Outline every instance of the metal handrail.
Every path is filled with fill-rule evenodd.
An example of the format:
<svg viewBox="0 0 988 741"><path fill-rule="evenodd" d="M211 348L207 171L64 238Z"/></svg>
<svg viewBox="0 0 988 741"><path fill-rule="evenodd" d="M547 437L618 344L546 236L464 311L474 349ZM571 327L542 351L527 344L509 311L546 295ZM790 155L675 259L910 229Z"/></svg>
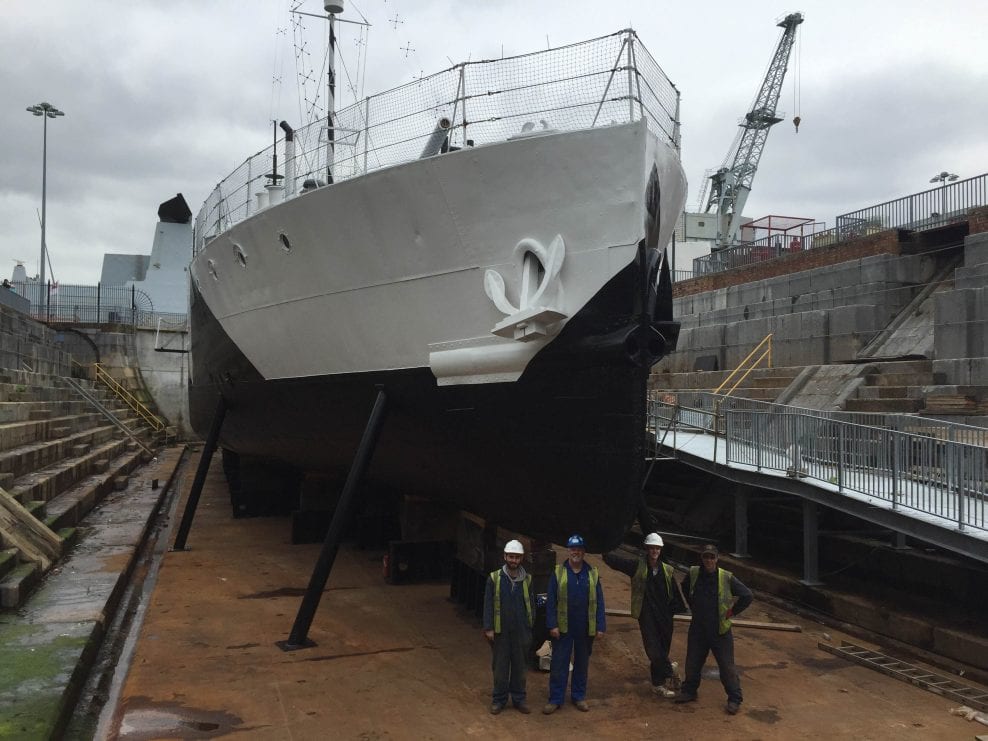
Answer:
<svg viewBox="0 0 988 741"><path fill-rule="evenodd" d="M820 248L893 229L908 229L914 231L923 231L965 221L970 209L988 204L988 173L838 215L835 220L836 227L799 235L798 245L786 244L773 235L733 246L693 259L693 274L698 276L721 272L777 258L781 255Z"/></svg>
<svg viewBox="0 0 988 741"><path fill-rule="evenodd" d="M771 368L772 332L760 341L756 346L723 381L712 393L718 394L723 388L733 377L738 372L743 368L761 347L767 343L767 347L758 357L724 396L727 397L737 388L758 365L761 361L767 357L767 363L766 367Z"/></svg>
<svg viewBox="0 0 988 741"><path fill-rule="evenodd" d="M726 463L753 466L758 470L782 471L792 478L810 479L835 487L839 495L854 493L890 503L892 508L912 510L948 520L953 528L988 530L988 429L959 425L946 426L934 435L912 430L860 423L826 413L740 399L731 402L750 402L754 408L690 408L668 393L651 400L649 425L657 429L660 419L692 429L723 434L726 447ZM964 435L964 431L977 430L981 436ZM900 426L908 415L895 415Z"/></svg>
<svg viewBox="0 0 988 741"><path fill-rule="evenodd" d="M150 426L154 432L162 432L166 426L151 410L112 377L108 372L103 369L99 363L93 363L96 378L109 388Z"/></svg>

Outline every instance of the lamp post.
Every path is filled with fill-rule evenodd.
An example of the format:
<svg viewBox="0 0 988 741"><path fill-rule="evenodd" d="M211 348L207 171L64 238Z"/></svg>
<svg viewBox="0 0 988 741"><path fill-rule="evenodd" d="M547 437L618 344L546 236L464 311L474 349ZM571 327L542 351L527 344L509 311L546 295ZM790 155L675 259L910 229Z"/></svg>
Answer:
<svg viewBox="0 0 988 741"><path fill-rule="evenodd" d="M46 170L47 131L47 118L63 117L64 113L48 102L44 102L28 107L26 110L36 116L43 117L43 179L42 200L41 233L39 296L39 307L47 307L47 293L41 294L45 287L46 265ZM42 295L44 295L44 304L42 304Z"/></svg>
<svg viewBox="0 0 988 741"><path fill-rule="evenodd" d="M946 214L946 195L945 186L946 182L955 182L960 177L956 174L950 173L946 171L942 171L930 179L930 183L940 183L941 191L941 219L945 218Z"/></svg>

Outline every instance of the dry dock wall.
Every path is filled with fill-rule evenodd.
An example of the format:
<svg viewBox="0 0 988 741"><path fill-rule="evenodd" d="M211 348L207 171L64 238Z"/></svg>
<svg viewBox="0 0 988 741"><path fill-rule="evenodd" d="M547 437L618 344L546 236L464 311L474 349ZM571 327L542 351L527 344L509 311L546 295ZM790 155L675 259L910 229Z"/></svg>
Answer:
<svg viewBox="0 0 988 741"><path fill-rule="evenodd" d="M929 321L916 329L930 333L935 374L963 393L964 387L988 386L988 209L976 209L969 216L970 235L964 238L963 249L933 250L925 254L904 254L901 236L894 230L850 243L838 249L827 248L756 264L746 270L715 274L677 284L673 311L682 324L678 350L656 366L656 373L735 368L766 335L772 333L772 364L776 366L806 366L853 362L860 351L902 313L925 287L937 278L952 253L961 260L932 296L934 309Z"/></svg>
<svg viewBox="0 0 988 741"><path fill-rule="evenodd" d="M936 272L936 261L928 256L880 254L790 274L774 276L679 297L674 302L674 314L682 323L678 350L655 367L658 372L689 372L697 369L734 368L767 334L773 334L773 366L819 365L849 361L910 302Z"/></svg>

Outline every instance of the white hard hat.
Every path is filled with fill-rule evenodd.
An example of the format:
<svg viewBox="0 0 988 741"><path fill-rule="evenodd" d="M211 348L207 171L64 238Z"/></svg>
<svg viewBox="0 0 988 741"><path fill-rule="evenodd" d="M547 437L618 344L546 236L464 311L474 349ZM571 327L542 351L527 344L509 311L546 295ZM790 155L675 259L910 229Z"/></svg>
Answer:
<svg viewBox="0 0 988 741"><path fill-rule="evenodd" d="M646 536L644 543L645 546L658 546L662 547L664 544L662 537L656 533L651 533Z"/></svg>
<svg viewBox="0 0 988 741"><path fill-rule="evenodd" d="M524 550L523 545L517 540L509 540L505 545L504 549L504 553L509 554L519 554L524 555Z"/></svg>

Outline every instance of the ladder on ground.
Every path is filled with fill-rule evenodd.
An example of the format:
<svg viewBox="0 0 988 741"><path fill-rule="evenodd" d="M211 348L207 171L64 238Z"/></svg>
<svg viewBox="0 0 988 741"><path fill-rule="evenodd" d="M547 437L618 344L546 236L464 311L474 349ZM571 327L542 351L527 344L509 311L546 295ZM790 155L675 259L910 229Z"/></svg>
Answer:
<svg viewBox="0 0 988 741"><path fill-rule="evenodd" d="M961 683L942 675L931 672L924 668L842 640L841 645L837 646L822 642L817 644L820 649L853 662L951 699L978 710L988 711L988 691Z"/></svg>

